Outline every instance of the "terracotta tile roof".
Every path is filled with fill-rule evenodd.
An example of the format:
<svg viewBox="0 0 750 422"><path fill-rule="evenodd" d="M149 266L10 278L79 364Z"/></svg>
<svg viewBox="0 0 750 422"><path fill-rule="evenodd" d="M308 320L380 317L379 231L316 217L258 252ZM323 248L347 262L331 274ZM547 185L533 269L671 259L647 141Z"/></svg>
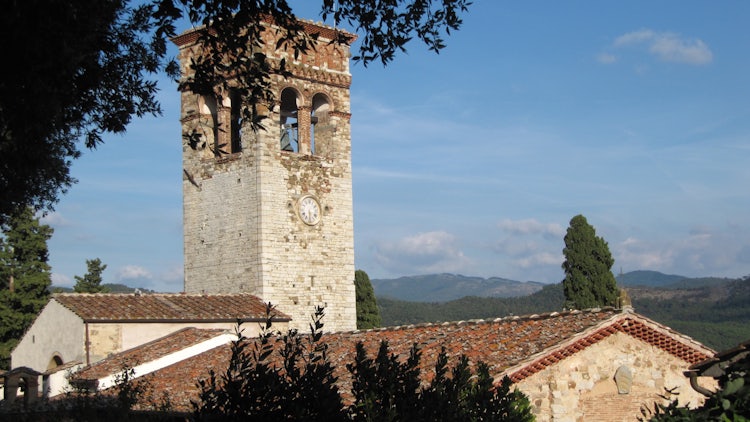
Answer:
<svg viewBox="0 0 750 422"><path fill-rule="evenodd" d="M195 294L79 294L56 294L52 298L87 322L175 321L188 322L233 322L239 318L245 321L265 321L266 304L257 297L249 294L213 294L209 295ZM277 320L288 321L290 317L277 311Z"/></svg>
<svg viewBox="0 0 750 422"><path fill-rule="evenodd" d="M345 397L350 389L351 379L345 364L353 361L357 341L364 344L370 356L374 357L382 340L388 340L390 352L405 358L414 342L420 346L422 373L429 378L432 374L436 359L442 347L448 352L450 365L455 364L457 355L465 354L472 364L482 361L489 365L491 373L498 378L506 373L517 382L617 332L626 333L664 350L690 363L702 360L713 354L711 350L690 339L639 315L609 308L494 319L415 325L360 331L324 334L323 339L328 345L328 358L335 366L339 385ZM190 411L190 401L197 398L197 380L207 378L210 367L220 374L226 368L230 355L230 347L221 346L154 372L150 380L156 391L171 391L170 398L176 410Z"/></svg>
<svg viewBox="0 0 750 422"><path fill-rule="evenodd" d="M191 327L187 327L163 337L125 351L110 356L103 360L88 366L75 373L74 378L93 380L121 372L126 366L131 368L139 364L149 362L228 332L224 329L202 329Z"/></svg>
<svg viewBox="0 0 750 422"><path fill-rule="evenodd" d="M636 314L626 313L621 317L584 335L577 336L570 342L561 345L553 350L549 350L542 356L534 356L508 371L508 375L513 382L518 382L573 354L618 332L626 333L645 342L661 349L690 364L702 361L713 354L712 350L693 340L649 319Z"/></svg>

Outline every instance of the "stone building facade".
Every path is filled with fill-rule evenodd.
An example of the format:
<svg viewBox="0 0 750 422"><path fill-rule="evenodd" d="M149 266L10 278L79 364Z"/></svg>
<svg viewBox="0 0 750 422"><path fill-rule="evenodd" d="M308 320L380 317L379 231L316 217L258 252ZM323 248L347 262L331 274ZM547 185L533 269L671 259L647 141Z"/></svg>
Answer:
<svg viewBox="0 0 750 422"><path fill-rule="evenodd" d="M188 327L232 331L240 320L244 322L244 335L257 336L260 331L260 324L266 321L266 308L263 302L255 296L247 294L212 295L162 294L138 295L116 294L55 294L43 309L11 354L13 368L26 367L42 372L73 363L88 365L106 358L111 355L143 344ZM279 312L274 321L274 327L284 331L288 326L289 317Z"/></svg>
<svg viewBox="0 0 750 422"><path fill-rule="evenodd" d="M528 395L536 413L537 421L558 421L562 422L599 421L617 422L636 421L643 408L652 408L651 403L666 403L662 398L668 388L677 393L681 404L695 406L703 402L704 397L690 387L689 381L683 374L688 365L664 349L621 332L617 332L556 364L548 366L543 370L517 383L516 387Z"/></svg>
<svg viewBox="0 0 750 422"><path fill-rule="evenodd" d="M291 316L293 327L306 331L315 306L326 306L325 327L327 331L356 329L351 162L349 45L328 42L337 34L332 28L305 22L306 31L319 34L315 48L295 59L291 53L275 49L272 27L264 34L267 57L271 60L286 59L292 77L273 76L271 84L278 103L261 108L267 114L262 123L266 129L256 131L240 121L241 99L230 89L217 86L215 95L204 96L182 91L181 120L184 134L199 134L201 142L192 145L186 141L183 146L183 167L185 289L186 293L251 293L274 305ZM184 75L190 75L190 59L200 48L196 32L187 32L174 40L180 49L179 57Z"/></svg>
<svg viewBox="0 0 750 422"><path fill-rule="evenodd" d="M637 421L642 408L653 408L654 402L662 402L666 387L678 392L681 403L697 407L705 398L692 388L684 370L715 355L714 351L675 331L627 309L604 308L482 320L413 325L347 332L330 333L324 336L329 361L333 363L336 384L345 401L351 399L352 377L345 364L354 361L358 342L363 345L368 356L375 357L382 341L388 341L389 351L401 361L408 359L413 344L419 345L422 380L427 383L433 375L437 356L444 350L452 367L463 354L474 365L481 361L485 363L497 383L507 375L517 388L529 397L536 420L542 422ZM227 367L231 354L230 348L225 345L179 360L173 360L151 372L150 382L157 391L170 391L174 410L188 412L199 393L195 380L207 378L208 368L220 371ZM118 363L137 354L145 357L144 351L135 349L112 357L76 374L83 380L101 379L119 368ZM715 381L702 380L701 384L710 390L716 387ZM272 354L273 364L281 365L281 354ZM156 361L160 357L158 353L150 358ZM162 342L173 342L165 337Z"/></svg>

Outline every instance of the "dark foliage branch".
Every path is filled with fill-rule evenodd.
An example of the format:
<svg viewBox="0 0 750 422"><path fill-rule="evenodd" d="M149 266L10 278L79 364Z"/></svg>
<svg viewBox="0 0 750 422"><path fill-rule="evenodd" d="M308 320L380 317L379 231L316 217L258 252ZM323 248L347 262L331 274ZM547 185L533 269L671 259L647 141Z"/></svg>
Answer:
<svg viewBox="0 0 750 422"><path fill-rule="evenodd" d="M220 92L229 75L238 82L233 87L244 100L243 120L256 129L262 127L258 104L275 102L269 79L272 74L287 75L286 61L270 61L262 52L262 23L272 21L278 29L276 47L293 51L295 56L312 49L316 35L305 33L286 0L154 0L143 2L124 0L92 0L58 1L27 0L10 2L0 15L0 33L5 41L4 56L12 59L0 69L0 225L19 207L31 206L38 210L49 210L76 180L70 174L71 162L81 155L80 144L92 149L101 143L104 133L123 133L134 117L161 114L161 107L156 99L158 75L164 72L171 78L179 78L179 65L167 56L167 44L185 19L199 31L206 50L192 64L195 75L180 81L180 88L201 94ZM362 36L356 59L366 65L373 61L388 63L415 37L437 52L445 46L443 37L461 26L460 16L471 3L466 0L411 0L369 1L322 0L321 13L324 18L331 15L336 26L346 23ZM351 42L349 35L341 31L333 43Z"/></svg>
<svg viewBox="0 0 750 422"><path fill-rule="evenodd" d="M345 405L334 374L335 367L328 359L327 348L322 331L323 310L317 308L308 334L301 334L293 330L284 335L272 332L269 316L262 335L256 340L243 338L238 329L238 338L231 346L231 357L226 370L220 374L211 371L207 379L199 381L199 400L193 403L195 421L251 420L266 421L289 420L322 421L454 421L458 420L509 421L532 421L533 417L528 398L517 390L512 390L510 381L507 377L496 387L486 364L478 363L476 371L472 371L468 359L462 355L453 368L449 368L446 350L441 350L435 366L435 375L429 384L423 385L420 363L422 354L414 344L406 360L390 352L387 341L382 342L375 358L369 358L362 342L357 344L354 361L345 365L352 377L351 403Z"/></svg>
<svg viewBox="0 0 750 422"><path fill-rule="evenodd" d="M0 224L4 223L17 209L30 205L37 209L50 209L61 194L76 181L69 173L71 161L80 156L79 141L89 148L94 148L101 142L103 133L123 133L133 117L160 113L160 106L156 99L156 82L152 77L163 68L166 50L146 40L155 28L150 5L132 6L124 0L81 0L73 2L50 2L38 0L12 1L0 15L0 26L4 41L4 55L10 59L0 70Z"/></svg>

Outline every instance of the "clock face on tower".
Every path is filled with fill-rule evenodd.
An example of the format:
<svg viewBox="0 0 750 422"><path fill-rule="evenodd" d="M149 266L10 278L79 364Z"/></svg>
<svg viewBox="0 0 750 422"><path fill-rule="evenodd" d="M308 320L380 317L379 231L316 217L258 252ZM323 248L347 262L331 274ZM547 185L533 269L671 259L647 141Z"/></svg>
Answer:
<svg viewBox="0 0 750 422"><path fill-rule="evenodd" d="M320 206L317 200L313 196L307 195L301 198L298 202L298 211L299 215L303 222L309 225L313 225L317 224L320 220L321 216L320 210Z"/></svg>

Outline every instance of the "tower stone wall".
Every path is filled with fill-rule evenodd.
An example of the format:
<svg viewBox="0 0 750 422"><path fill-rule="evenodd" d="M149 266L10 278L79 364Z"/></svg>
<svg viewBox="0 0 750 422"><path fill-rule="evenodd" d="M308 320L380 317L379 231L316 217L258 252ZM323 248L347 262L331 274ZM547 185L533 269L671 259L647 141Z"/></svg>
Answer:
<svg viewBox="0 0 750 422"><path fill-rule="evenodd" d="M248 125L239 125L236 140L232 139L237 107L230 93L210 98L183 91L181 117L183 134L199 133L201 142L183 141L183 171L185 291L189 293L222 293L249 292L274 305L292 317L291 326L307 332L315 306L325 306L324 330L329 331L356 329L351 162L349 49L347 45L329 43L334 34L332 28L306 23L307 30L320 33L315 49L295 60L287 52L274 50L273 31L266 31L267 58L288 60L292 77L274 76L272 81L277 103L266 107L265 130L255 131ZM186 33L176 39L184 74L188 74L191 55L199 48L195 33ZM295 131L296 140L291 147L284 148L284 133Z"/></svg>

